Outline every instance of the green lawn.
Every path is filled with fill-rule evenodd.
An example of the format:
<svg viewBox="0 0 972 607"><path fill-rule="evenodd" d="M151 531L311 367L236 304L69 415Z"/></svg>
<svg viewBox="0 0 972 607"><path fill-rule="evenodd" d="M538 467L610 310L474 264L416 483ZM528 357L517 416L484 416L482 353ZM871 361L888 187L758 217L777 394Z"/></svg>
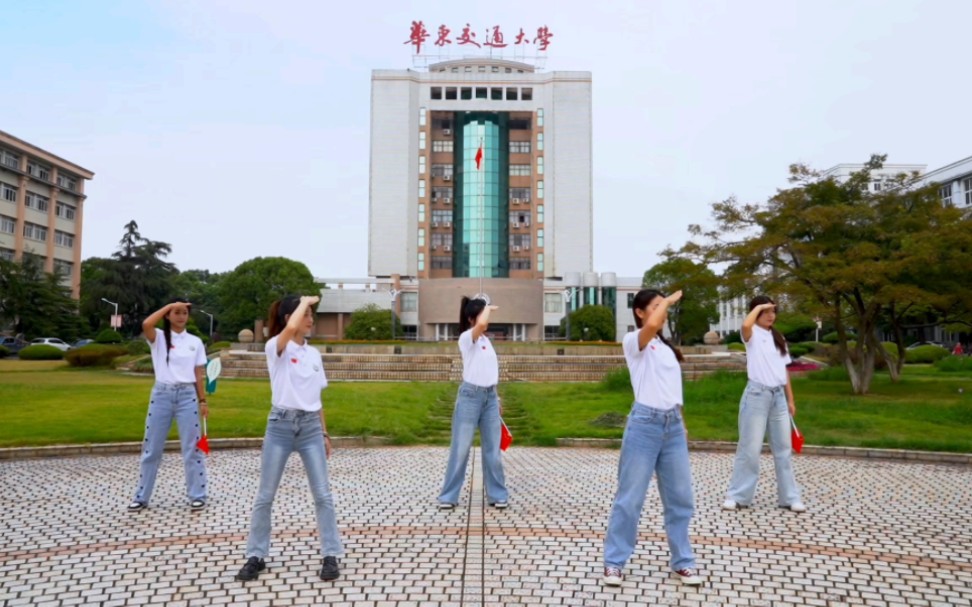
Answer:
<svg viewBox="0 0 972 607"><path fill-rule="evenodd" d="M885 375L876 377L869 396L853 397L848 383L835 374L793 380L798 407L797 420L809 444L972 452L972 373L939 373L935 368L908 368L903 382L892 385ZM140 440L152 378L127 376L109 370L72 370L59 363L0 361L0 447ZM400 444L447 444L456 385L443 383L333 383L323 394L331 434L386 436ZM631 404L630 388L610 389L598 384L546 384L514 383L501 386L505 418L519 445L553 445L557 437L621 437L623 418ZM742 375L724 374L685 384L686 416L691 439L735 441L738 400L746 381ZM267 380L220 380L216 394L210 397L211 417L208 430L211 437L257 437L263 434L270 393Z"/></svg>

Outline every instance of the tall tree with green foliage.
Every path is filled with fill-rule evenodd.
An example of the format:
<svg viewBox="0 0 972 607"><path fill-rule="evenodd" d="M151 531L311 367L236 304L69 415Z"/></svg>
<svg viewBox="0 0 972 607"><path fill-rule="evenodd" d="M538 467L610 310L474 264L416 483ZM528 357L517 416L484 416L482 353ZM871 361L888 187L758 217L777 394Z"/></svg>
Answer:
<svg viewBox="0 0 972 607"><path fill-rule="evenodd" d="M790 171L792 187L778 192L764 204L741 204L732 198L713 205L714 229L707 231L692 225L689 230L699 241L686 243L681 254L699 257L706 262L726 264L725 278L734 291L785 293L803 302L805 311L824 317L837 331L840 359L848 371L854 392L863 395L869 391L877 357L886 356L878 338L878 327L889 319L888 309L901 310L915 305L942 304L941 292L954 299L972 280L972 224L962 211L942 204L935 184L919 186L916 175L900 175L876 193L870 188L871 172L882 167L885 156L873 156L863 169L843 182L822 176L804 165L792 165ZM850 330L857 335L853 356L848 347ZM898 335L898 359L904 360L903 336ZM893 379L901 367L888 360Z"/></svg>
<svg viewBox="0 0 972 607"><path fill-rule="evenodd" d="M345 339L354 340L390 340L392 336L392 314L391 310L381 308L375 304L369 304L354 311L351 316L350 322L345 330ZM402 333L400 322L396 315L395 320L395 335L401 337Z"/></svg>
<svg viewBox="0 0 972 607"><path fill-rule="evenodd" d="M719 279L716 274L704 265L696 263L690 259L673 255L646 271L643 277L642 287L657 289L669 294L679 290L683 290L683 297L675 307L668 312L668 330L675 344L701 342L710 325L719 321L718 307L719 297L718 287Z"/></svg>
<svg viewBox="0 0 972 607"><path fill-rule="evenodd" d="M570 313L570 337L572 341L605 341L612 342L616 341L616 330L614 314L609 307L598 305L586 305ZM559 333L561 337L566 337L566 316L561 322Z"/></svg>
<svg viewBox="0 0 972 607"><path fill-rule="evenodd" d="M257 257L244 262L223 276L218 282L216 292L221 313L221 331L228 335L233 335L245 328L252 329L256 320L266 318L270 306L273 301L288 294L307 295L315 295L319 293L319 289L310 271L303 263L281 257Z"/></svg>
<svg viewBox="0 0 972 607"><path fill-rule="evenodd" d="M76 301L71 297L70 289L61 284L61 278L55 274L44 272L40 259L32 255L25 255L20 263L0 259L0 326L9 327L14 334L24 334L27 338L44 337L58 337L69 342L77 339L81 325Z"/></svg>

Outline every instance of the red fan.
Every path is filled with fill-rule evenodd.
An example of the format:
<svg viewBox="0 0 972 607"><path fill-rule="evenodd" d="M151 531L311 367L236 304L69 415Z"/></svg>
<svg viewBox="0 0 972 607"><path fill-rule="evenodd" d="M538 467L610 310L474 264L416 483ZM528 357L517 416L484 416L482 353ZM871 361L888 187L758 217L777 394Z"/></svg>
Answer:
<svg viewBox="0 0 972 607"><path fill-rule="evenodd" d="M210 448L208 442L207 419L206 417L203 417L203 435L197 442L196 446L199 450L208 455L210 452Z"/></svg>
<svg viewBox="0 0 972 607"><path fill-rule="evenodd" d="M796 453L801 453L804 443L804 438L797 427L792 416L790 418L792 427L791 436L792 449Z"/></svg>
<svg viewBox="0 0 972 607"><path fill-rule="evenodd" d="M509 429L505 423L501 419L501 433L500 450L505 451L509 448L513 441L513 437Z"/></svg>

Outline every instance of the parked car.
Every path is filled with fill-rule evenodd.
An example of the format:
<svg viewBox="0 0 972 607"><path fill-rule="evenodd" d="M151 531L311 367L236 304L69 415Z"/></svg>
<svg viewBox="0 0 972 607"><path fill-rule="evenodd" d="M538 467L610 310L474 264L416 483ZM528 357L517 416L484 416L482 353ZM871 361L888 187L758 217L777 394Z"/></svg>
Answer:
<svg viewBox="0 0 972 607"><path fill-rule="evenodd" d="M55 347L63 351L67 351L71 346L59 338L49 337L42 337L40 338L36 338L31 341L29 345L47 345Z"/></svg>
<svg viewBox="0 0 972 607"><path fill-rule="evenodd" d="M94 339L81 339L70 345L70 349L76 349L84 346L90 344L94 343Z"/></svg>
<svg viewBox="0 0 972 607"><path fill-rule="evenodd" d="M924 346L934 346L944 348L943 344L936 342L924 341L920 341L922 342L917 342L907 346L906 350L909 350Z"/></svg>
<svg viewBox="0 0 972 607"><path fill-rule="evenodd" d="M20 337L5 336L0 338L0 345L9 350L13 355L28 345L27 342Z"/></svg>

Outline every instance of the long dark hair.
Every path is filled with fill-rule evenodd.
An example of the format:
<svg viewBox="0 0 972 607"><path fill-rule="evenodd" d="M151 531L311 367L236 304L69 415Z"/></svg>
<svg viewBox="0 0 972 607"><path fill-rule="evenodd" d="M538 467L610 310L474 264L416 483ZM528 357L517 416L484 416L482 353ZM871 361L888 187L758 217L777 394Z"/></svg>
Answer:
<svg viewBox="0 0 972 607"><path fill-rule="evenodd" d="M774 344L781 355L786 355L788 351L786 340L784 336L772 325L770 329L774 340ZM776 302L766 295L758 295L751 300L749 304L749 310L750 312L759 305L771 303L775 306Z"/></svg>
<svg viewBox="0 0 972 607"><path fill-rule="evenodd" d="M165 337L166 349L166 364L169 365L169 355L172 348L171 339L171 323L168 317L171 311L163 318L163 333ZM177 297L172 299L169 303L184 303L189 304L187 299L181 297ZM187 305L188 311L191 314L191 305Z"/></svg>
<svg viewBox="0 0 972 607"><path fill-rule="evenodd" d="M652 289L641 289L635 296L632 303L632 311L636 325L640 329L643 324L642 318L638 316L637 310L645 310L650 303L657 297L667 297L664 293L658 290ZM684 357L680 350L673 345L668 341L660 330L656 335L662 342L672 349L678 361L683 363Z"/></svg>
<svg viewBox="0 0 972 607"><path fill-rule="evenodd" d="M470 328L474 322L486 307L486 302L481 299L471 299L463 295L461 302L459 325L461 334Z"/></svg>
<svg viewBox="0 0 972 607"><path fill-rule="evenodd" d="M268 339L276 336L281 333L287 323L286 317L294 312L300 304L300 296L296 295L288 295L273 302L270 307L268 313Z"/></svg>

